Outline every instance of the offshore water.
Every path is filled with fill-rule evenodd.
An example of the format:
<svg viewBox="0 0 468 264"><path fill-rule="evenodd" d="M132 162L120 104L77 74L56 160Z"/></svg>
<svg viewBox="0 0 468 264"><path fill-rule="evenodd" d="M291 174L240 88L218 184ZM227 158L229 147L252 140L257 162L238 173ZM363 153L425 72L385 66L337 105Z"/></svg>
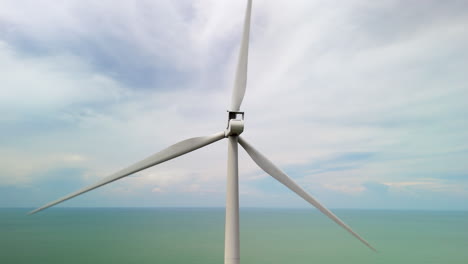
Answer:
<svg viewBox="0 0 468 264"><path fill-rule="evenodd" d="M224 222L224 209L101 208L86 209L66 208L53 208L32 216L25 215L28 209L0 209L0 264L30 263L66 264L83 263L168 263L223 264ZM241 209L241 264L279 263L283 264L322 263L411 263L468 264L468 212L406 211L360 210L335 210L333 211L380 251L375 253L368 249L341 228L313 209Z"/></svg>

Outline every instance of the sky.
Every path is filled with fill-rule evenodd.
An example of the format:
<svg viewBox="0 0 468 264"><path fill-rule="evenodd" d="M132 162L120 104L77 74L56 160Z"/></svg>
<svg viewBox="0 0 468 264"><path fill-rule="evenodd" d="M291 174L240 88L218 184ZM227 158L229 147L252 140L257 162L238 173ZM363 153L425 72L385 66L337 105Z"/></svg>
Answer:
<svg viewBox="0 0 468 264"><path fill-rule="evenodd" d="M247 91L241 108L245 113L245 129L242 136L321 202L331 208L453 210L468 210L468 44L468 1L369 0L333 1L294 0L290 1L253 0ZM0 0L0 207L37 207L79 189L183 139L220 132L225 129L246 1L222 0L91 1L87 0ZM62 204L67 207L223 207L225 202L227 144L225 140L105 186ZM308 204L258 168L240 147L240 207L306 208Z"/></svg>

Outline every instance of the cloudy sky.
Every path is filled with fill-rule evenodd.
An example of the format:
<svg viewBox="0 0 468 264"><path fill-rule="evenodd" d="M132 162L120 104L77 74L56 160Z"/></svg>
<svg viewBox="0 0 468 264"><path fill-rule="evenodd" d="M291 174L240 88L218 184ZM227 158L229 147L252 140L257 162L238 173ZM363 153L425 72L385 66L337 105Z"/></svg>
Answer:
<svg viewBox="0 0 468 264"><path fill-rule="evenodd" d="M468 204L468 1L369 1L287 1L255 0L253 6L248 86L242 109L246 112L244 137L323 203L332 208L432 209L467 210ZM214 133L225 129L245 5L245 1L230 0L80 1L24 0L0 0L0 207L36 207L78 189L182 139ZM224 206L227 147L226 141L220 141L205 148L113 183L63 204L68 206ZM309 207L306 203L257 168L244 151L240 150L240 177L241 207Z"/></svg>

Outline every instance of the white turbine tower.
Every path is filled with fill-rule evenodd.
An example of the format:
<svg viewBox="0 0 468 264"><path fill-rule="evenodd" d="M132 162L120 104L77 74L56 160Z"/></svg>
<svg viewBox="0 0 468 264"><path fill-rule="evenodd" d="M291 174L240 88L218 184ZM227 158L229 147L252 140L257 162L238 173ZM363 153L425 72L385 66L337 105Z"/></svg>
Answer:
<svg viewBox="0 0 468 264"><path fill-rule="evenodd" d="M98 182L45 205L29 213L33 214L50 207L89 191L137 172L164 162L211 144L224 138L228 138L227 188L226 199L225 240L225 264L239 264L240 260L239 215L238 169L238 142L260 168L311 204L328 217L342 227L372 250L376 251L372 246L329 210L320 203L297 184L288 176L244 139L240 135L244 129L244 113L239 110L246 90L249 36L252 1L248 0L244 22L243 32L230 108L228 110L228 125L225 131L202 137L191 138L177 143L147 158L104 178Z"/></svg>

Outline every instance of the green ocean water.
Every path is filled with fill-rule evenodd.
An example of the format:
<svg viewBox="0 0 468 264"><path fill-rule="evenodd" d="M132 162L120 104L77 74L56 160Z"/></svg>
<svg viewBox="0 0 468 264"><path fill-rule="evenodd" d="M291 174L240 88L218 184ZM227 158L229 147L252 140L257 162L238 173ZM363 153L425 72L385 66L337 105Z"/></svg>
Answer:
<svg viewBox="0 0 468 264"><path fill-rule="evenodd" d="M81 209L54 208L32 216L25 215L28 209L0 209L0 264L29 263L81 263L181 263L223 264L224 218L224 209L167 209L145 208L105 208ZM333 210L336 214L356 230L378 249L378 253L372 252L335 224L314 210L308 209L241 209L241 264L304 263L411 263L468 264L468 212L402 211L359 210Z"/></svg>

